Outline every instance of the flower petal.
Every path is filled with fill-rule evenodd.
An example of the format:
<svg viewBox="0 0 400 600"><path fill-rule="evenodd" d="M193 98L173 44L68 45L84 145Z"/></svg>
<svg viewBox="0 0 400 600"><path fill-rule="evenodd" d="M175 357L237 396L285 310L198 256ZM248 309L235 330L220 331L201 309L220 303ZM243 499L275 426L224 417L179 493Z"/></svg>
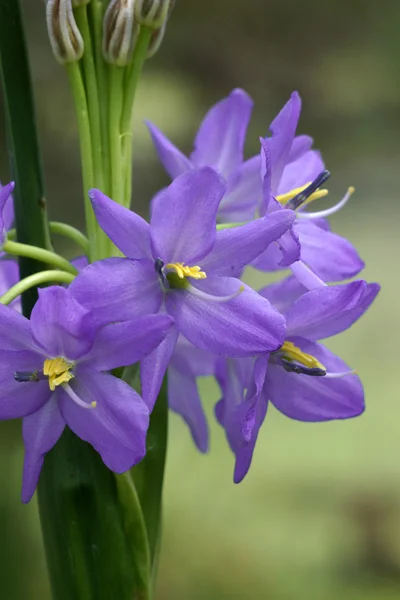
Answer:
<svg viewBox="0 0 400 600"><path fill-rule="evenodd" d="M58 286L53 286L39 290L39 298L32 311L30 320L32 335L37 344L47 353L48 358L60 356L73 360L84 356L92 347L96 330L89 310L83 306L74 298L69 289Z"/></svg>
<svg viewBox="0 0 400 600"><path fill-rule="evenodd" d="M313 144L313 138L307 135L300 135L295 137L293 141L288 159L289 164L290 163L295 161L305 154L306 152L310 150Z"/></svg>
<svg viewBox="0 0 400 600"><path fill-rule="evenodd" d="M14 375L17 371L24 372L32 372L42 370L44 358L40 354L29 351L6 351L0 350L0 420L5 420L17 418L28 415L38 410L50 397L52 393L46 380L41 381L21 382L16 381Z"/></svg>
<svg viewBox="0 0 400 600"><path fill-rule="evenodd" d="M60 437L65 427L65 422L59 410L58 403L57 394L53 393L52 399L34 413L24 418L23 423L23 437L25 449L22 490L22 502L26 503L29 502L33 495L37 485L44 460L44 456L56 443Z"/></svg>
<svg viewBox="0 0 400 600"><path fill-rule="evenodd" d="M29 320L8 306L0 304L0 349L3 350L18 351L28 349L34 350L36 346L32 338Z"/></svg>
<svg viewBox="0 0 400 600"><path fill-rule="evenodd" d="M291 97L270 125L270 129L272 132L272 137L267 139L266 142L270 149L272 165L271 189L273 194L277 193L281 177L284 169L289 159L301 110L301 100L297 92L293 92Z"/></svg>
<svg viewBox="0 0 400 600"><path fill-rule="evenodd" d="M196 347L187 340L180 334L171 359L171 364L178 370L183 371L189 371L194 377L203 376L210 376L215 374L217 361L220 361L219 357Z"/></svg>
<svg viewBox="0 0 400 600"><path fill-rule="evenodd" d="M334 379L289 373L279 366L270 364L266 381L266 394L278 410L290 418L302 421L326 421L334 419L344 419L357 416L364 411L364 395L361 382L356 374ZM293 342L305 352L314 356L331 372L344 372L349 371L349 367L339 358L322 345L298 338L291 338Z"/></svg>
<svg viewBox="0 0 400 600"><path fill-rule="evenodd" d="M124 366L132 365L142 359L156 348L163 340L173 324L173 319L167 315L148 315L129 321L109 325L101 329L96 336L93 347L89 355L83 361L97 370L104 371Z"/></svg>
<svg viewBox="0 0 400 600"><path fill-rule="evenodd" d="M70 398L63 389L60 393L60 406L63 417L70 428L77 436L91 444L100 455L103 461L108 468L117 473L125 472L140 461L146 453L146 436L149 420L149 412L141 397L125 382L111 375L97 372L87 367L80 367L70 384L75 393L85 402L89 404L96 401L96 407L86 409L79 406Z"/></svg>
<svg viewBox="0 0 400 600"><path fill-rule="evenodd" d="M290 276L275 283L273 283L259 290L259 294L265 298L278 310L282 313L288 309L293 303L296 300L304 293L308 292L308 288L304 287L294 276Z"/></svg>
<svg viewBox="0 0 400 600"><path fill-rule="evenodd" d="M10 260L0 260L0 295L3 295L5 293L14 285L19 281L19 271L18 262L15 260ZM21 313L21 300L19 296L13 301L8 306Z"/></svg>
<svg viewBox="0 0 400 600"><path fill-rule="evenodd" d="M102 229L113 242L128 258L137 259L152 259L150 241L150 226L145 220L134 212L120 205L109 198L99 190L91 189L89 194L96 217L99 224Z"/></svg>
<svg viewBox="0 0 400 600"><path fill-rule="evenodd" d="M205 117L197 133L194 144L195 149L189 158L196 167L207 165L212 166L226 177L242 162L244 141L253 105L251 98L242 89L235 89L225 98L212 107Z"/></svg>
<svg viewBox="0 0 400 600"><path fill-rule="evenodd" d="M10 214L10 198L15 186L14 182L11 182L4 186L0 185L0 247L4 244L6 237L7 231L11 225L13 218L13 208L12 210L12 214ZM13 207L13 203L11 198L11 207ZM10 223L10 217L12 218Z"/></svg>
<svg viewBox="0 0 400 600"><path fill-rule="evenodd" d="M166 262L185 262L191 266L199 259L206 255L215 242L215 232L216 218L220 201L225 191L225 185L221 178L213 169L206 167L201 169L189 172L175 179L169 187L159 193L153 203L151 221L151 238L154 257L159 257Z"/></svg>
<svg viewBox="0 0 400 600"><path fill-rule="evenodd" d="M246 266L254 260L274 241L280 238L292 224L295 218L294 212L290 210L283 210L272 213L266 217L255 220L245 225L233 228L228 228L217 232L215 245L211 251L201 262L201 268L208 274L214 275L218 274L237 275Z"/></svg>
<svg viewBox="0 0 400 600"><path fill-rule="evenodd" d="M299 238L301 249L301 260L305 262L316 274L319 277L325 281L341 281L357 275L365 266L352 244L344 238L330 231L325 230L309 221L297 220L295 224L294 228Z"/></svg>
<svg viewBox="0 0 400 600"><path fill-rule="evenodd" d="M367 310L374 300L380 289L379 285L375 283L369 284L362 280L358 280L349 283L317 288L304 294L291 306L285 314L288 336L300 336L314 341L335 335L351 326Z"/></svg>
<svg viewBox="0 0 400 600"><path fill-rule="evenodd" d="M238 279L225 277L211 277L196 283L196 288L203 294L207 294L215 298L206 299L188 291L173 291L167 295L166 306L169 313L174 317L177 328L190 342L208 352L236 357L252 356L267 351L271 351L279 347L284 342L285 328L284 318L267 301ZM242 287L242 292L228 302L223 297L237 294Z"/></svg>
<svg viewBox="0 0 400 600"><path fill-rule="evenodd" d="M218 218L219 223L227 223L248 221L253 219L262 200L261 160L259 154L244 162L236 169L232 173L228 179L228 187L219 207Z"/></svg>
<svg viewBox="0 0 400 600"><path fill-rule="evenodd" d="M144 401L148 407L151 413L161 388L162 383L178 338L178 332L176 328L172 327L167 334L165 338L156 349L141 361L141 372L140 370L141 380L142 396Z"/></svg>
<svg viewBox="0 0 400 600"><path fill-rule="evenodd" d="M295 161L286 165L283 171L279 184L277 192L279 194L287 193L287 192L311 182L324 170L325 166L320 153L314 150L310 150Z"/></svg>
<svg viewBox="0 0 400 600"><path fill-rule="evenodd" d="M168 398L169 408L181 416L187 424L191 432L194 441L199 451L204 453L208 451L209 439L208 425L197 387L195 378L189 371L181 372L171 366L168 370Z"/></svg>
<svg viewBox="0 0 400 600"><path fill-rule="evenodd" d="M85 268L72 283L69 288L78 302L89 309L93 318L98 325L105 325L113 322L130 320L141 315L158 312L162 301L162 293L157 275L153 263L147 260L135 261L123 258L109 258L92 264Z"/></svg>
<svg viewBox="0 0 400 600"><path fill-rule="evenodd" d="M154 145L159 158L165 169L172 179L193 168L193 165L189 159L175 146L171 142L155 125L146 120L146 124L149 130Z"/></svg>

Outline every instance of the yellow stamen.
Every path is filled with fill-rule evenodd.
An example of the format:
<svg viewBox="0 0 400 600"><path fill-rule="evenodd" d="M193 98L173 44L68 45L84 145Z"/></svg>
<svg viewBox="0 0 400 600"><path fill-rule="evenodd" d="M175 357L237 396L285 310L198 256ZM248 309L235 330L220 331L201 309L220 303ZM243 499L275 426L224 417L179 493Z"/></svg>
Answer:
<svg viewBox="0 0 400 600"><path fill-rule="evenodd" d="M292 342L285 341L281 348L280 348L279 352L283 354L286 359L290 361L295 361L308 368L317 368L321 369L326 370L324 366L313 356L303 352L300 348L296 347Z"/></svg>
<svg viewBox="0 0 400 600"><path fill-rule="evenodd" d="M192 266L192 267L184 265L184 263L176 262L178 263L168 263L166 266L167 269L171 269L175 271L180 279L183 279L187 277L191 277L197 280L204 279L207 277L206 273L202 271L200 266Z"/></svg>
<svg viewBox="0 0 400 600"><path fill-rule="evenodd" d="M54 359L47 359L44 361L43 372L45 376L48 376L50 390L54 391L56 386L62 385L64 383L68 383L74 376L70 371L74 364L67 362L63 357L58 357Z"/></svg>
<svg viewBox="0 0 400 600"><path fill-rule="evenodd" d="M303 186L293 189L287 193L276 196L276 200L281 204L284 205L293 198L304 190L309 186L311 181ZM307 200L301 205L303 206L315 200L325 197L329 193L327 189L320 189L311 194Z"/></svg>

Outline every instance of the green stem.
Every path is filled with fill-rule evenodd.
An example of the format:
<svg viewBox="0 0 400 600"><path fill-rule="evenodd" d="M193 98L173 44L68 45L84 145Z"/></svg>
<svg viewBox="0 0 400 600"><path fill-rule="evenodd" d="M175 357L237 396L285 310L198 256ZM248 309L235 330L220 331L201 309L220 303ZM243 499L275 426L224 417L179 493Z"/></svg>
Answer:
<svg viewBox="0 0 400 600"><path fill-rule="evenodd" d="M109 103L109 139L111 162L111 195L114 201L123 205L123 185L121 153L121 140L120 123L123 100L123 83L124 69L114 65L109 66L110 81L109 90L110 90Z"/></svg>
<svg viewBox="0 0 400 600"><path fill-rule="evenodd" d="M80 246L86 256L88 256L90 252L90 243L88 238L79 230L72 226L65 223L52 221L49 225L51 234L61 235L68 238L75 242L79 246ZM10 237L10 232L8 232L7 236Z"/></svg>
<svg viewBox="0 0 400 600"><path fill-rule="evenodd" d="M78 273L77 269L67 260L61 256L50 251L38 247L7 240L3 247L3 251L9 254L16 256L27 257L53 266L74 275Z"/></svg>
<svg viewBox="0 0 400 600"><path fill-rule="evenodd" d="M110 162L107 125L108 121L108 109L107 66L102 54L102 46L103 24L104 12L101 0L91 0L89 7L90 14L92 21L94 37L95 59L97 78L99 105L100 103L100 120L101 134L103 145L102 150L104 186L102 191L110 196Z"/></svg>
<svg viewBox="0 0 400 600"><path fill-rule="evenodd" d="M8 305L19 296L31 288L36 287L45 283L64 283L69 284L74 280L75 276L64 271L56 270L50 270L46 271L42 271L29 276L21 280L0 297L0 303L4 305Z"/></svg>
<svg viewBox="0 0 400 600"><path fill-rule="evenodd" d="M216 227L217 231L223 230L226 229L239 227L247 224L247 222L237 222L235 223L217 224Z"/></svg>
<svg viewBox="0 0 400 600"><path fill-rule="evenodd" d="M124 197L123 204L127 207L131 205L132 183L132 145L133 113L133 106L138 84L143 68L152 31L149 27L142 26L140 30L134 51L133 59L129 69L126 75L126 83L125 96L120 127L122 138L122 171L124 179Z"/></svg>
<svg viewBox="0 0 400 600"><path fill-rule="evenodd" d="M103 176L103 154L101 133L100 120L100 112L96 72L93 51L92 42L87 15L87 5L82 5L75 10L75 16L77 24L84 40L85 50L82 59L87 97L91 134L93 158L94 186L103 189L104 185Z"/></svg>
<svg viewBox="0 0 400 600"><path fill-rule="evenodd" d="M92 152L92 147L90 123L85 89L80 68L78 63L77 62L67 63L66 67L75 103L79 136L83 178L83 191L85 212L87 231L90 242L90 253L89 257L91 260L96 251L96 236L98 228L93 210L88 196L88 192L94 185L94 174Z"/></svg>

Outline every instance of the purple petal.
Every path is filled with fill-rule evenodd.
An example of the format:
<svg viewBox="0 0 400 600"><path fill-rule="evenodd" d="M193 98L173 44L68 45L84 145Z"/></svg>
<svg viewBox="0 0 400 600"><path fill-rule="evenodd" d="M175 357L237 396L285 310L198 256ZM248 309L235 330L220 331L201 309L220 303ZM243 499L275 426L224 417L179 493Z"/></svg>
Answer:
<svg viewBox="0 0 400 600"><path fill-rule="evenodd" d="M344 419L357 416L364 411L364 394L360 379L355 375L350 375L340 378L331 379L324 377L317 377L285 372L284 368L274 365L270 365L267 375L266 386L266 394L278 410L290 418L302 421L326 421L334 419ZM350 369L343 360L333 354L322 345L298 338L292 338L293 342L305 352L314 356L324 365L329 372L346 372Z"/></svg>
<svg viewBox="0 0 400 600"><path fill-rule="evenodd" d="M72 283L69 288L78 302L89 309L93 318L98 325L103 325L118 321L126 321L145 314L158 312L163 297L158 278L153 263L147 260L135 261L123 258L109 258L92 264L85 268Z"/></svg>
<svg viewBox="0 0 400 600"><path fill-rule="evenodd" d="M0 304L0 350L18 351L28 349L35 350L37 347L32 338L29 320L11 308L7 306Z"/></svg>
<svg viewBox="0 0 400 600"><path fill-rule="evenodd" d="M308 151L310 150L313 144L313 138L307 135L299 135L294 138L288 158L288 162L293 162L295 161Z"/></svg>
<svg viewBox="0 0 400 600"><path fill-rule="evenodd" d="M156 348L163 340L173 324L173 319L167 315L148 315L130 321L108 325L99 331L96 336L93 347L89 355L83 361L97 370L104 371L124 366L132 365L142 359Z"/></svg>
<svg viewBox="0 0 400 600"><path fill-rule="evenodd" d="M279 194L287 193L293 189L297 188L313 181L325 168L321 155L318 151L309 151L294 162L287 164L283 171L279 184L277 192Z"/></svg>
<svg viewBox="0 0 400 600"><path fill-rule="evenodd" d="M206 255L215 242L216 228L216 218L220 202L225 190L225 185L221 178L213 169L207 167L187 173L175 179L169 187L159 193L153 205L151 221L151 237L153 249L153 256L162 258L165 262L184 262L191 266L199 259Z"/></svg>
<svg viewBox="0 0 400 600"><path fill-rule="evenodd" d="M215 298L200 297L189 291L173 291L167 295L166 304L168 312L174 317L177 328L190 342L208 352L236 357L252 356L266 351L271 351L279 347L283 342L285 334L285 325L284 318L267 301L238 279L225 277L210 277L200 282L196 282L196 288L202 293ZM228 302L222 297L230 296L238 293L240 288L244 288L242 292Z"/></svg>
<svg viewBox="0 0 400 600"><path fill-rule="evenodd" d="M292 264L298 260L300 256L300 243L294 227L290 227L275 243L273 243L253 261L252 266L257 269L264 271L272 271L279 270ZM267 211L266 219L271 218L273 214L284 211L284 209L277 203L275 199L271 199ZM286 212L294 212L292 211L285 211Z"/></svg>
<svg viewBox="0 0 400 600"><path fill-rule="evenodd" d="M193 165L189 159L177 148L170 141L155 125L148 121L145 122L149 130L154 145L159 158L165 169L172 179L174 179L178 176L193 168Z"/></svg>
<svg viewBox="0 0 400 600"><path fill-rule="evenodd" d="M96 407L86 409L79 406L70 398L63 389L60 393L60 406L63 417L70 428L79 437L91 444L100 455L103 461L108 468L117 473L125 472L140 461L146 453L146 436L149 420L149 412L141 397L125 382L108 374L99 373L87 367L80 367L77 371L76 378L70 381L71 387L81 400L89 404L96 401Z"/></svg>
<svg viewBox="0 0 400 600"><path fill-rule="evenodd" d="M259 256L271 243L280 238L292 224L295 218L294 212L290 210L282 210L273 213L264 218L257 219L243 226L225 229L217 232L215 247L201 262L202 269L208 274L214 275L218 274L235 275L240 273L241 269L249 264Z"/></svg>
<svg viewBox="0 0 400 600"><path fill-rule="evenodd" d="M22 490L22 502L26 503L29 502L33 495L37 485L45 454L53 447L61 436L65 426L65 422L60 412L58 405L57 394L53 394L52 399L34 413L24 418L23 423L23 437L25 449Z"/></svg>
<svg viewBox="0 0 400 600"><path fill-rule="evenodd" d="M4 186L0 186L0 245L4 244L6 238L6 234L12 223L13 217L13 208L11 213L9 206L10 206L10 197L13 191L15 186L14 182L11 182ZM13 206L12 199L11 200L11 206Z"/></svg>
<svg viewBox="0 0 400 600"><path fill-rule="evenodd" d="M247 129L253 105L251 98L243 90L235 89L230 95L219 102L210 109L199 128L195 141L195 149L189 158L196 167L207 165L212 166L226 177L243 161L243 148Z"/></svg>
<svg viewBox="0 0 400 600"><path fill-rule="evenodd" d="M38 354L30 351L6 351L0 350L0 420L6 420L16 418L28 415L36 411L48 401L52 393L46 380L35 382L19 382L15 380L14 374L19 371L22 372L32 372L42 370L43 366L44 358Z"/></svg>
<svg viewBox="0 0 400 600"><path fill-rule="evenodd" d="M308 288L304 287L293 275L282 280L267 286L260 290L259 289L259 294L265 298L278 310L282 313L288 309L293 303L296 300L304 293L308 292Z"/></svg>
<svg viewBox="0 0 400 600"><path fill-rule="evenodd" d="M69 290L58 286L53 286L39 290L39 298L32 311L30 323L33 338L46 353L48 358L60 356L73 360L83 356L92 348L95 332L95 328L89 310L78 303Z"/></svg>
<svg viewBox="0 0 400 600"><path fill-rule="evenodd" d="M259 154L241 164L238 168L234 170L228 180L228 184L226 192L220 204L218 215L218 221L222 223L242 222L252 220L262 200L261 160Z"/></svg>
<svg viewBox="0 0 400 600"><path fill-rule="evenodd" d="M271 189L273 194L276 194L283 171L289 159L301 110L301 100L297 92L293 92L290 99L270 125L270 129L272 132L272 137L266 140L271 152L272 168Z"/></svg>
<svg viewBox="0 0 400 600"><path fill-rule="evenodd" d="M171 361L171 364L178 370L182 371L189 370L193 377L214 375L216 370L216 364L220 357L209 353L196 347L182 336L179 336Z"/></svg>
<svg viewBox="0 0 400 600"><path fill-rule="evenodd" d="M298 219L295 224L294 228L299 238L301 247L301 258L323 281L341 281L357 275L365 266L354 247L344 238L332 232L325 230L311 222L299 221Z"/></svg>
<svg viewBox="0 0 400 600"><path fill-rule="evenodd" d="M375 283L369 284L362 280L358 280L345 284L321 287L310 291L300 297L289 309L285 314L288 336L300 336L314 341L335 335L351 326L367 310L374 300L380 289L379 285Z"/></svg>
<svg viewBox="0 0 400 600"><path fill-rule="evenodd" d="M206 417L201 402L195 379L190 371L182 372L170 367L168 370L168 397L169 407L183 418L190 430L194 441L199 451L204 453L208 451L209 437L208 427Z"/></svg>
<svg viewBox="0 0 400 600"><path fill-rule="evenodd" d="M19 269L18 264L16 260L0 260L0 295L3 295L5 293L14 285L19 281ZM21 313L21 301L19 296L8 306Z"/></svg>
<svg viewBox="0 0 400 600"><path fill-rule="evenodd" d="M81 271L86 267L88 266L89 262L87 257L83 255L75 258L70 261L73 266L80 272Z"/></svg>
<svg viewBox="0 0 400 600"><path fill-rule="evenodd" d="M167 334L165 338L155 350L141 361L141 378L142 396L144 401L148 407L151 413L160 391L163 380L165 374L177 341L178 336L178 332L176 328L172 327Z"/></svg>
<svg viewBox="0 0 400 600"><path fill-rule="evenodd" d="M150 228L148 223L141 217L132 211L120 205L109 198L99 190L91 189L89 194L96 217L100 226L107 235L113 242L128 258L137 259L152 259L150 241Z"/></svg>

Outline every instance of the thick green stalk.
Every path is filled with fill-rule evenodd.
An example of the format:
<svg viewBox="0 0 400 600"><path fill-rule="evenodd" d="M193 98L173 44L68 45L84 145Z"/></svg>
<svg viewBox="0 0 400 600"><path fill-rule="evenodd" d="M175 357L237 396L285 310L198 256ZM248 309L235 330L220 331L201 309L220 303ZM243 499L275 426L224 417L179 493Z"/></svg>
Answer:
<svg viewBox="0 0 400 600"><path fill-rule="evenodd" d="M14 197L17 233L19 242L50 249L51 246L46 217L46 209L34 110L29 68L19 0L0 0L0 67L4 101L8 144L12 176L16 182ZM41 269L42 265L37 260L30 258L20 258L20 276L24 278ZM37 298L37 291L32 287L22 297L23 313L28 316Z"/></svg>
<svg viewBox="0 0 400 600"><path fill-rule="evenodd" d="M122 138L122 151L121 155L122 165L122 171L124 178L124 189L123 204L127 207L131 205L132 183L132 140L133 118L133 106L138 84L143 68L152 31L149 27L142 26L140 30L134 51L133 60L126 74L125 81L125 95L120 127Z"/></svg>
<svg viewBox="0 0 400 600"><path fill-rule="evenodd" d="M109 141L111 164L111 195L114 201L123 205L123 200L124 186L122 165L120 120L123 104L123 84L124 68L114 65L109 65Z"/></svg>

